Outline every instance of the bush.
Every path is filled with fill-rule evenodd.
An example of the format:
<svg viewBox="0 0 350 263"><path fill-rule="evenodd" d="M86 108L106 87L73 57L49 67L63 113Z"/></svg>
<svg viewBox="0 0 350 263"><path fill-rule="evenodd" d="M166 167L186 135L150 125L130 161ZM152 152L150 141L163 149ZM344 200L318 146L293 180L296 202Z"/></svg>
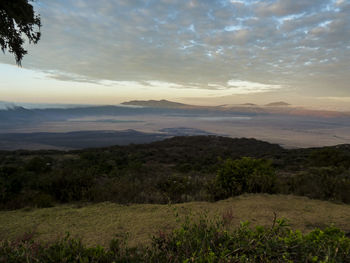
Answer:
<svg viewBox="0 0 350 263"><path fill-rule="evenodd" d="M224 226L223 221L211 222L202 218L199 223L187 221L182 227L167 235L162 234L154 238L153 243L153 259L157 262L349 262L350 258L350 239L346 238L343 232L336 228L330 227L323 230L317 229L305 235L298 231L293 231L289 229L284 219L279 220L275 220L271 227L262 227L250 228L248 222L241 223L240 227L233 231L228 231Z"/></svg>
<svg viewBox="0 0 350 263"><path fill-rule="evenodd" d="M350 155L343 151L343 150L335 148L323 148L315 150L310 154L309 161L312 166L321 167L340 167L349 168L350 166Z"/></svg>
<svg viewBox="0 0 350 263"><path fill-rule="evenodd" d="M301 173L297 175L293 178L293 182L294 194L302 195L307 197L321 199L326 200L339 201L348 203L350 202L350 198L349 194L350 190L350 173L341 169L325 167L319 168L311 168L307 171Z"/></svg>
<svg viewBox="0 0 350 263"><path fill-rule="evenodd" d="M68 262L86 263L91 262L101 262L106 263L111 262L141 262L142 260L143 254L136 253L138 249L125 247L122 242L116 239L112 239L110 248L106 249L100 246L87 248L79 239L70 238L68 233L67 236L63 239L50 244L44 244L35 241L31 238L27 239L18 240L14 242L4 241L0 244L0 263L4 262L9 263L29 263L40 262L45 263Z"/></svg>
<svg viewBox="0 0 350 263"><path fill-rule="evenodd" d="M213 193L216 198L225 198L231 196L239 195L246 192L251 193L273 193L276 179L275 172L271 164L271 162L263 159L257 159L246 157L237 160L227 159L219 169L216 177L214 183L215 184L213 190L218 191Z"/></svg>
<svg viewBox="0 0 350 263"><path fill-rule="evenodd" d="M168 234L161 232L153 238L150 247L128 247L124 241L119 239L113 239L108 250L100 246L87 247L78 240L70 238L68 234L64 239L50 244L44 244L33 241L31 236L12 242L6 241L0 242L0 262L12 263L23 262L29 263L40 262L147 262L263 262L350 262L350 239L345 236L343 232L331 226L323 230L317 228L305 236L300 232L289 229L285 219L274 220L271 227L258 226L252 229L247 222L242 223L236 230L229 230L222 220L210 221L203 217L199 220L192 220L188 218L181 227Z"/></svg>

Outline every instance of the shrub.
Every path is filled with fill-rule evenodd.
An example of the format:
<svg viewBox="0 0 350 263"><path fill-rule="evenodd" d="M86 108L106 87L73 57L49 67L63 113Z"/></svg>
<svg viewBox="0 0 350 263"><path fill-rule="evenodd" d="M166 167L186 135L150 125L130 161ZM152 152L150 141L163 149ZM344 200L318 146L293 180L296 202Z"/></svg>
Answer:
<svg viewBox="0 0 350 263"><path fill-rule="evenodd" d="M5 203L10 201L23 190L23 179L20 173L19 169L9 166L3 166L5 167L0 167L0 203Z"/></svg>
<svg viewBox="0 0 350 263"><path fill-rule="evenodd" d="M340 167L349 168L350 166L350 155L343 151L343 150L335 148L322 148L313 151L310 156L309 159L310 164L317 167Z"/></svg>
<svg viewBox="0 0 350 263"><path fill-rule="evenodd" d="M119 239L113 239L108 250L100 246L87 247L79 240L71 238L67 235L64 239L48 244L33 241L31 236L12 242L6 241L0 242L0 263L24 262L28 263L41 262L151 262L267 262L350 262L350 239L345 236L343 232L331 226L323 230L317 229L305 235L298 231L290 230L285 219L274 220L271 227L258 226L252 229L248 222L244 222L237 228L229 231L223 220L211 221L202 216L199 220L191 220L187 217L182 226L168 234L161 232L153 238L150 247L128 247L124 241Z"/></svg>
<svg viewBox="0 0 350 263"><path fill-rule="evenodd" d="M306 171L301 173L294 177L293 182L294 193L300 195L307 196L311 198L346 202L350 202L350 198L349 194L350 188L350 176L349 172L339 169L327 167L322 167L320 168L311 168Z"/></svg>
<svg viewBox="0 0 350 263"><path fill-rule="evenodd" d="M28 171L35 173L42 173L47 172L51 170L51 166L53 161L52 158L46 157L33 157L33 158L29 160L25 166L25 170Z"/></svg>
<svg viewBox="0 0 350 263"><path fill-rule="evenodd" d="M4 262L9 263L29 263L40 262L45 263L68 262L86 263L93 262L99 262L103 263L114 262L141 262L142 260L143 254L136 253L137 249L124 247L117 239L112 240L110 249L106 249L100 246L91 247L87 247L78 239L70 238L68 233L67 236L63 239L50 244L44 244L34 241L31 237L30 239L18 240L14 242L4 241L0 243L0 263Z"/></svg>
<svg viewBox="0 0 350 263"><path fill-rule="evenodd" d="M294 231L290 230L285 219L275 220L271 227L262 227L250 228L248 222L241 223L240 227L232 231L228 231L224 226L223 221L211 222L202 218L198 223L194 222L188 221L180 228L168 235L161 234L153 239L153 258L157 262L349 262L350 258L350 239L346 238L343 232L336 228L330 227L323 230L317 229L305 235L298 231Z"/></svg>
<svg viewBox="0 0 350 263"><path fill-rule="evenodd" d="M241 194L245 192L254 193L273 193L276 179L275 172L271 164L271 162L263 159L257 159L246 157L237 160L227 159L219 169L217 176L214 182L214 189L218 192L213 194L219 198L224 198L229 196L233 196Z"/></svg>

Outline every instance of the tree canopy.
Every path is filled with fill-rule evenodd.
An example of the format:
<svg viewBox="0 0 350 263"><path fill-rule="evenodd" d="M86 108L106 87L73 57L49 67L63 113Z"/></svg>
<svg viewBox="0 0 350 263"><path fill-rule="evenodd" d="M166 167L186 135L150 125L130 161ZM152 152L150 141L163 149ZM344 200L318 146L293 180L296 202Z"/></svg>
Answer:
<svg viewBox="0 0 350 263"><path fill-rule="evenodd" d="M222 165L218 171L216 179L216 183L219 188L218 194L225 198L231 196L239 195L246 192L251 193L258 193L262 192L266 193L272 193L273 189L276 179L276 175L273 167L271 162L264 159L258 159L247 157L243 157L240 159L233 160L228 158Z"/></svg>
<svg viewBox="0 0 350 263"><path fill-rule="evenodd" d="M23 58L27 51L23 46L25 42L25 38L26 36L29 42L35 44L40 40L41 35L40 31L41 23L40 16L36 14L34 10L30 0L0 0L0 44L2 51L8 50L9 52L14 54L15 58L17 64L20 65Z"/></svg>

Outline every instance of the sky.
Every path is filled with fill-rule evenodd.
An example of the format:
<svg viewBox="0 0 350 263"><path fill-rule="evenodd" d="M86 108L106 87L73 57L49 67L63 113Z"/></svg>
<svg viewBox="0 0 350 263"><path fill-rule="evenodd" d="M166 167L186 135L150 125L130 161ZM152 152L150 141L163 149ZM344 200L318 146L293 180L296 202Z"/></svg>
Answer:
<svg viewBox="0 0 350 263"><path fill-rule="evenodd" d="M11 54L0 54L0 100L24 102L114 104L133 99L167 99L196 104L214 105L227 103L232 104L250 102L261 104L282 100L298 105L323 108L350 109L350 0L266 0L262 1L250 0L109 0L37 0L34 5L42 20L42 37L38 45L26 45L30 54L25 56L21 67L16 66L14 58Z"/></svg>

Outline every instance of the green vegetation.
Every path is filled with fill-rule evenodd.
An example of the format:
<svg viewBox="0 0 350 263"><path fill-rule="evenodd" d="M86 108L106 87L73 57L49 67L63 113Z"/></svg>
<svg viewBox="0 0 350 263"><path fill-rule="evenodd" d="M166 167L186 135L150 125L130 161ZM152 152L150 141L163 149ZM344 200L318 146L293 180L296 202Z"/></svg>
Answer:
<svg viewBox="0 0 350 263"><path fill-rule="evenodd" d="M287 150L275 145L250 139L234 139L212 136L197 136L193 137L179 137L144 145L133 145L65 152L55 151L26 151L0 152L0 227L0 262L323 262L346 262L350 260L350 241L341 230L349 231L350 206L309 199L308 198L350 203L350 147L346 145L316 149ZM289 227L283 219L270 221L276 210L279 216L292 219ZM174 210L183 216L173 217ZM248 219L253 224L239 223ZM63 237L67 230L72 235ZM207 214L205 218L197 215Z"/></svg>
<svg viewBox="0 0 350 263"><path fill-rule="evenodd" d="M128 235L128 243L133 246L149 244L150 237L159 231L168 232L172 229L180 226L175 217L174 209L179 213L181 220L184 216L191 215L206 214L212 220L219 216L230 218L233 229L239 226L240 222L247 220L251 222L252 226L262 225L267 227L271 225L274 212L280 217L289 218L291 229L297 229L305 233L312 231L315 227L322 228L333 225L338 227L346 232L350 232L350 206L331 202L309 199L304 197L281 195L253 194L246 194L215 202L192 202L168 205L150 204L138 204L122 205L108 202L93 204L68 204L47 208L25 208L17 210L0 212L0 240L16 240L25 233L32 233L35 240L45 242L53 242L59 238L63 238L67 231L75 238L80 238L85 245L92 246L100 245L108 246L110 240L116 236L121 237Z"/></svg>
<svg viewBox="0 0 350 263"><path fill-rule="evenodd" d="M300 232L289 229L286 220L274 220L271 227L258 226L250 229L248 222L241 223L240 227L231 230L227 227L230 223L230 217L226 217L217 221L211 221L204 217L197 220L186 218L182 226L169 233L161 232L153 237L150 246L129 247L124 239L111 239L108 250L100 246L87 247L80 241L67 236L61 240L51 243L42 243L32 240L31 236L27 235L13 242L3 241L0 245L0 262L123 262L348 262L350 258L350 239L346 237L344 233L337 228L329 227L323 230L316 229L309 233L304 235Z"/></svg>
<svg viewBox="0 0 350 263"><path fill-rule="evenodd" d="M243 157L242 159L233 160L231 159L227 159L218 170L217 176L213 185L217 186L213 190L211 194L219 199L231 196L239 195L243 193L273 193L276 180L275 172L270 162L263 159L255 159L247 157Z"/></svg>
<svg viewBox="0 0 350 263"><path fill-rule="evenodd" d="M343 232L336 228L331 227L324 230L316 229L308 234L304 235L297 231L292 231L287 227L287 223L284 219L274 221L271 227L264 227L258 226L254 229L249 228L249 222L242 223L241 226L233 231L227 231L225 227L228 221L210 222L203 217L198 223L188 221L180 228L172 232L169 236L161 235L155 238L153 243L154 249L151 255L160 262L283 262L345 262L350 260L350 239L346 238Z"/></svg>
<svg viewBox="0 0 350 263"><path fill-rule="evenodd" d="M26 151L0 152L0 209L15 209L23 207L49 207L60 203L81 202L100 202L109 201L122 204L131 203L177 203L195 201L213 201L245 193L269 193L301 195L313 198L350 203L350 149L347 145L317 149L307 149L287 150L275 145L251 139L235 139L213 136L195 136L193 137L177 137L159 142L141 145L119 146L104 148L65 152L53 151Z"/></svg>

